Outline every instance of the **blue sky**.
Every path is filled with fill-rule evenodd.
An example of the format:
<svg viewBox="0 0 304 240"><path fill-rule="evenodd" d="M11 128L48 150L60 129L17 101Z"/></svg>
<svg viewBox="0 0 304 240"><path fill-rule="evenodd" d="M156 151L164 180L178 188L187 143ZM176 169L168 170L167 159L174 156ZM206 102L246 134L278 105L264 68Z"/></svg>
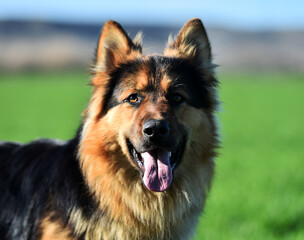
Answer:
<svg viewBox="0 0 304 240"><path fill-rule="evenodd" d="M113 19L125 24L153 24L174 25L179 26L191 18L198 17L202 19L205 24L212 25L243 29L304 29L304 0L254 0L256 1L248 0L211 0L207 1L191 0L131 0L127 1L119 0L82 0L84 1L60 0L45 1L41 0L17 0L13 1L5 0L0 0L0 20L7 19L33 19L85 23L101 23L109 19Z"/></svg>

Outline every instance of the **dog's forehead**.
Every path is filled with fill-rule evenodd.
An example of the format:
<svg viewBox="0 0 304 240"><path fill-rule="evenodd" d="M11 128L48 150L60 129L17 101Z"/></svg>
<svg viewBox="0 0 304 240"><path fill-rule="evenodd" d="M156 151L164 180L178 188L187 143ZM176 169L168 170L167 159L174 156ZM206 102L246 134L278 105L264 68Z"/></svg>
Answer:
<svg viewBox="0 0 304 240"><path fill-rule="evenodd" d="M151 88L155 88L158 90L168 91L169 87L171 86L172 80L170 76L168 74L164 73L160 74L157 76L150 76L153 75L149 72L139 72L137 76L134 79L134 85L133 83L134 88L141 91L145 91L151 89Z"/></svg>
<svg viewBox="0 0 304 240"><path fill-rule="evenodd" d="M155 89L159 90L168 91L175 77L173 75L170 71L172 67L170 61L165 61L165 59L161 59L160 57L156 57L152 56L154 57L142 58L140 62L134 72L134 67L132 65L133 71L126 71L123 81L121 81L125 88L132 88L137 90L144 91L151 89Z"/></svg>

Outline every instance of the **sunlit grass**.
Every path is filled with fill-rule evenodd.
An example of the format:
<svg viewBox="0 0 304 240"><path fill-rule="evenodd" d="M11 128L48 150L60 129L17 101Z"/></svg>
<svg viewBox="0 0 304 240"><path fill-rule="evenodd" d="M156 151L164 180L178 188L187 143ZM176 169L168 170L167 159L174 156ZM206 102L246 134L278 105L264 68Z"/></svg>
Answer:
<svg viewBox="0 0 304 240"><path fill-rule="evenodd" d="M89 76L83 72L73 72L69 73L29 74L7 75L0 76L0 139L24 141L29 141L34 139L43 137L54 138L68 139L73 137L78 126L81 120L81 112L84 110L89 98L91 88L88 86L89 80Z"/></svg>
<svg viewBox="0 0 304 240"><path fill-rule="evenodd" d="M217 172L213 188L207 206L205 214L202 218L196 239L304 239L304 175L303 171L304 165L304 149L302 145L304 141L304 112L302 106L304 102L304 79L297 76L281 76L246 76L242 77L238 76L230 77L221 76L222 83L221 90L222 110L218 117L221 127L223 147L220 151L220 156L217 160Z"/></svg>
<svg viewBox="0 0 304 240"><path fill-rule="evenodd" d="M219 76L221 83L220 93L222 104L221 111L218 116L221 128L222 144L220 155L217 159L217 172L211 193L206 206L205 213L200 222L195 239L219 240L242 239L251 240L262 239L304 239L304 149L303 145L304 141L304 75L242 75L223 75ZM28 141L42 137L67 139L72 138L80 122L81 114L87 103L91 89L87 85L89 76L81 72L67 73L0 75L0 140Z"/></svg>

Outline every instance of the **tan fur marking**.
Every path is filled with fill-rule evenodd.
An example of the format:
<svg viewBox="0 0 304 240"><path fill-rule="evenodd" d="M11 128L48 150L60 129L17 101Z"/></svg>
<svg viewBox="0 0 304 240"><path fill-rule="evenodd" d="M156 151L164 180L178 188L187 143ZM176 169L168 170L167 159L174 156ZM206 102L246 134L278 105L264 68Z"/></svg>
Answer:
<svg viewBox="0 0 304 240"><path fill-rule="evenodd" d="M60 223L51 221L49 217L47 217L43 219L40 226L41 232L42 233L41 236L40 240L76 240L75 238L71 237L71 232L67 229L62 227Z"/></svg>
<svg viewBox="0 0 304 240"><path fill-rule="evenodd" d="M136 89L140 90L144 90L148 84L148 80L147 73L142 71L141 71L136 78L137 80Z"/></svg>
<svg viewBox="0 0 304 240"><path fill-rule="evenodd" d="M165 75L160 84L160 85L164 92L167 92L172 81L167 75Z"/></svg>

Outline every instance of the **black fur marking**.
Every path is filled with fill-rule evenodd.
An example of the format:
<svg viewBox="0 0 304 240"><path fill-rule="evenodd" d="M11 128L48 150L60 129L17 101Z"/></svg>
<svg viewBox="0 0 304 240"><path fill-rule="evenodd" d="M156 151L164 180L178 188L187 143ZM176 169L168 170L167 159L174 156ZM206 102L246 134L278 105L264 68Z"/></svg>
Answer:
<svg viewBox="0 0 304 240"><path fill-rule="evenodd" d="M56 219L66 225L68 224L68 218L73 208L83 212L83 217L89 219L94 213L102 214L96 205L84 181L79 165L77 157L78 137L74 139L66 142L54 140L40 139L27 144L7 143L0 143L0 191L2 196L0 200L0 235L2 240L31 239L39 239L39 224L43 217L52 212L54 221Z"/></svg>
<svg viewBox="0 0 304 240"><path fill-rule="evenodd" d="M106 111L122 103L117 100L119 95L123 90L121 84L124 80L124 77L131 74L135 74L141 70L146 64L150 70L148 78L148 85L145 90L154 94L153 99L155 100L160 92L159 84L164 74L165 73L174 79L171 89L178 88L182 88L187 94L188 104L196 108L210 108L212 104L211 100L210 91L213 88L217 86L217 81L213 78L207 77L207 74L202 73L200 70L184 59L178 58L170 58L162 56L152 56L146 60L142 60L138 59L122 64L114 71L110 75L111 79L109 82L107 90L104 97L105 101L101 117L108 112Z"/></svg>
<svg viewBox="0 0 304 240"><path fill-rule="evenodd" d="M162 59L160 60L166 64L167 74L172 77L173 81L171 89L178 88L182 88L187 94L188 100L188 104L196 108L210 108L212 104L211 100L210 91L212 88L216 87L216 80L213 78L209 79L205 74L200 72L200 70L187 61L183 59L175 58L169 59Z"/></svg>

